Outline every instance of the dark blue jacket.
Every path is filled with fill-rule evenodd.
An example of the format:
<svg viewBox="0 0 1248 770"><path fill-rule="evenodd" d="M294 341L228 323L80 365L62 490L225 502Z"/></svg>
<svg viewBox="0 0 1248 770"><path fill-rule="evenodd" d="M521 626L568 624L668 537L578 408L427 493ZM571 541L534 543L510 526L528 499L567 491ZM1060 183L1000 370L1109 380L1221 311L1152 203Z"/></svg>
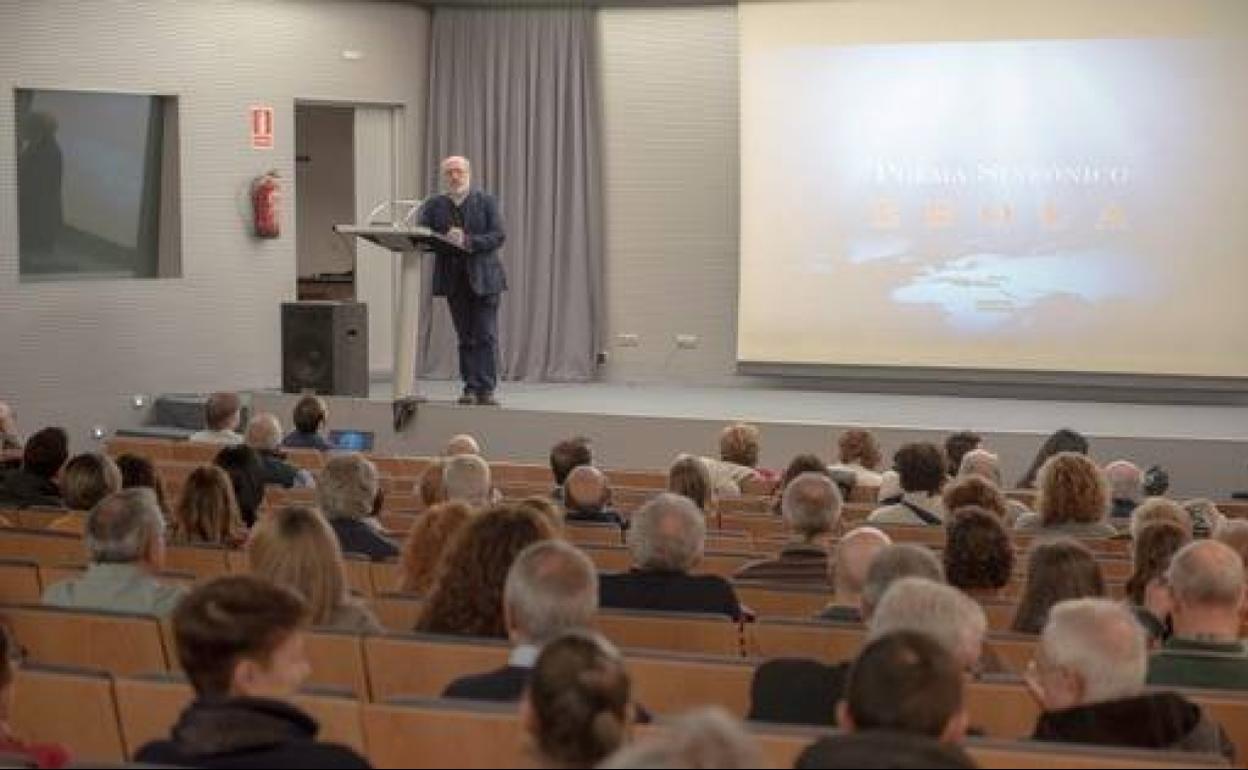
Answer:
<svg viewBox="0 0 1248 770"><path fill-rule="evenodd" d="M470 254L466 256L450 250L435 250L436 258L433 272L432 295L445 297L453 288L456 271L466 269L472 291L479 295L497 294L507 289L505 272L498 251L505 239L502 220L495 198L476 189L470 191L462 206L466 246ZM441 235L451 229L454 204L448 195L439 195L424 203L418 221Z"/></svg>

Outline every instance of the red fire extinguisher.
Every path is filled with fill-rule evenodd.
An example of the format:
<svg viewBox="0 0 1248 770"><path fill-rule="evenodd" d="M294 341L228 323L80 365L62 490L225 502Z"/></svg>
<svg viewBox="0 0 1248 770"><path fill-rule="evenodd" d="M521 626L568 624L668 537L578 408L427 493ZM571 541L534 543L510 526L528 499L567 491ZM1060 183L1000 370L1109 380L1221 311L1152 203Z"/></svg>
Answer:
<svg viewBox="0 0 1248 770"><path fill-rule="evenodd" d="M251 186L251 195L255 236L259 238L277 238L280 234L280 177L276 171L270 171L254 179Z"/></svg>

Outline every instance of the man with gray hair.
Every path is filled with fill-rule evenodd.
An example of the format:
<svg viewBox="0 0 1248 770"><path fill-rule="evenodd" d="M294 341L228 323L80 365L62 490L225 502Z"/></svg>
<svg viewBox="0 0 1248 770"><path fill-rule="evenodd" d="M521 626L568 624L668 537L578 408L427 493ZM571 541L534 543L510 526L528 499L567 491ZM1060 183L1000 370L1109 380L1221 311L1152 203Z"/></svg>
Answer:
<svg viewBox="0 0 1248 770"><path fill-rule="evenodd" d="M645 768L719 768L725 770L765 767L765 759L756 740L738 719L719 706L696 709L664 721L663 729L626 745L597 767L606 769Z"/></svg>
<svg viewBox="0 0 1248 770"><path fill-rule="evenodd" d="M1127 606L1110 600L1090 598L1064 601L1052 608L1038 644L1036 659L1027 672L1026 682L1042 709L1032 739L1124 747L1220 753L1233 761L1235 749L1218 725L1206 718L1200 707L1175 692L1145 692L1145 678L1148 665L1147 636Z"/></svg>
<svg viewBox="0 0 1248 770"><path fill-rule="evenodd" d="M491 474L489 464L482 458L476 455L465 454L453 456L446 460L443 466L443 484L448 502L461 502L475 508L480 508L490 504L492 495Z"/></svg>
<svg viewBox="0 0 1248 770"><path fill-rule="evenodd" d="M99 502L87 515L85 536L91 562L83 576L54 584L44 592L43 603L52 606L81 609L168 616L185 594L184 588L159 582L153 575L163 569L165 557L164 521L154 492L148 488L130 488L110 495Z"/></svg>
<svg viewBox="0 0 1248 770"><path fill-rule="evenodd" d="M987 627L986 617L982 608L974 601L957 589L925 578L905 577L892 583L874 607L868 622L867 643L896 631L916 631L928 635L953 655L960 666L970 673L979 669Z"/></svg>
<svg viewBox="0 0 1248 770"><path fill-rule="evenodd" d="M317 504L336 534L343 552L349 554L359 554L375 561L398 557L400 548L368 523L376 507L379 491L378 473L374 464L358 452L332 457L322 470L317 488Z"/></svg>
<svg viewBox="0 0 1248 770"><path fill-rule="evenodd" d="M834 593L833 601L818 615L818 619L844 623L863 623L861 595L865 587L868 571L875 558L892 544L891 538L884 532L874 527L862 526L849 531L840 539L835 548L833 561L830 567L830 576Z"/></svg>
<svg viewBox="0 0 1248 770"><path fill-rule="evenodd" d="M280 449L282 430L278 418L272 413L263 412L256 414L249 420L245 434L245 443L257 452L263 471L263 482L267 485L274 485L290 488L295 487L306 488L315 487L314 477L306 470L297 468L286 460L286 456Z"/></svg>
<svg viewBox="0 0 1248 770"><path fill-rule="evenodd" d="M1240 638L1245 604L1245 566L1238 553L1220 542L1204 539L1185 546L1171 560L1164 580L1170 597L1174 634L1153 657L1149 664L1148 683L1152 685L1248 690L1248 645Z"/></svg>
<svg viewBox="0 0 1248 770"><path fill-rule="evenodd" d="M476 439L470 434L458 434L449 438L443 449L442 455L445 457L450 457L462 455L481 455L480 446Z"/></svg>
<svg viewBox="0 0 1248 770"><path fill-rule="evenodd" d="M845 691L851 666L850 662L827 664L815 660L796 658L778 658L764 663L756 669L751 686L751 703L748 719L768 722L825 726L835 723L836 708ZM873 610L894 584L908 580L934 585L944 581L940 563L928 548L904 544L885 546L870 562L860 604L862 614L873 630L875 621ZM916 629L890 619L888 623L900 628ZM946 604L956 604L946 595ZM961 605L967 615L975 614ZM979 638L983 636L982 623Z"/></svg>
<svg viewBox="0 0 1248 770"><path fill-rule="evenodd" d="M567 476L563 485L561 498L565 509L565 522L580 523L612 524L626 530L629 522L610 506L611 491L606 474L592 465L581 465L571 470Z"/></svg>
<svg viewBox="0 0 1248 770"><path fill-rule="evenodd" d="M595 566L584 553L564 540L548 540L531 544L518 555L507 574L503 597L504 616L512 648L506 665L495 670L454 680L443 693L443 697L512 702L519 701L543 645L567 631L590 628L598 606L599 585Z"/></svg>
<svg viewBox="0 0 1248 770"><path fill-rule="evenodd" d="M742 566L734 575L735 580L762 580L828 588L829 575L827 553L819 538L836 530L840 521L842 502L840 491L834 482L825 474L814 472L805 472L793 478L785 488L781 500L781 509L786 525L797 541L784 547L776 558L756 561Z"/></svg>
<svg viewBox="0 0 1248 770"><path fill-rule="evenodd" d="M706 527L703 515L694 503L684 496L663 492L644 504L632 517L627 539L634 566L630 572L600 576L600 605L605 608L721 614L740 620L743 612L732 587L724 578L714 575L693 575L689 572L698 564L703 554Z"/></svg>
<svg viewBox="0 0 1248 770"><path fill-rule="evenodd" d="M1142 470L1135 464L1125 460L1116 460L1106 465L1104 472L1110 488L1112 501L1111 516L1121 522L1127 520L1144 497L1144 475Z"/></svg>

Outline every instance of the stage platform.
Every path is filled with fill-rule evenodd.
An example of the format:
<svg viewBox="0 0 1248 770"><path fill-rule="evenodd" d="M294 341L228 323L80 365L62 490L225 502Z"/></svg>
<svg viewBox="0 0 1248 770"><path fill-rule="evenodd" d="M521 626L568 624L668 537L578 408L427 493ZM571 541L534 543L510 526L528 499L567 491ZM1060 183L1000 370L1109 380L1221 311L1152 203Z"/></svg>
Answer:
<svg viewBox="0 0 1248 770"><path fill-rule="evenodd" d="M419 389L429 398L403 432L393 431L389 383L375 383L369 399L330 398L332 427L375 431L377 453L435 455L448 436L464 431L480 438L487 456L543 463L553 442L579 433L592 438L600 463L614 467L663 468L679 451L714 454L718 430L727 422L746 419L763 429L763 464L780 468L797 452L814 452L826 458L833 452L835 436L848 426L875 428L888 455L907 440L941 440L949 432L970 428L984 435L990 448L1001 455L1008 482L1022 474L1042 439L1057 427L1073 427L1090 436L1098 462L1127 457L1143 465L1160 464L1171 472L1174 494L1226 497L1234 490L1248 488L1248 406L1195 406L853 393L766 387L706 387L605 383L571 384L504 383L499 392L501 407L457 406L458 382L422 381ZM297 396L268 391L253 391L253 408L278 413L286 425Z"/></svg>

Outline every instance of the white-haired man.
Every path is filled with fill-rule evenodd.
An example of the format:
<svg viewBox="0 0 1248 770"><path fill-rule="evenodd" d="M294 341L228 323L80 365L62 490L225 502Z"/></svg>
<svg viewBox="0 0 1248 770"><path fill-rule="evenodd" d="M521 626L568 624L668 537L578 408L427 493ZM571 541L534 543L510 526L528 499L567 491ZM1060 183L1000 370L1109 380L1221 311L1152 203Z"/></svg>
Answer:
<svg viewBox="0 0 1248 770"><path fill-rule="evenodd" d="M818 619L846 623L861 623L864 619L861 607L861 597L866 584L868 572L875 558L893 543L885 532L873 527L862 526L849 531L837 542L829 569L829 576L834 592L833 601L818 615Z"/></svg>
<svg viewBox="0 0 1248 770"><path fill-rule="evenodd" d="M1132 513L1144 498L1144 472L1136 465L1126 460L1116 460L1105 466L1105 475L1111 491L1111 517L1119 522L1127 522Z"/></svg>
<svg viewBox="0 0 1248 770"><path fill-rule="evenodd" d="M1148 684L1169 686L1248 690L1248 644L1240 638L1245 602L1245 567L1239 554L1221 542L1207 540L1191 543L1183 548L1172 558L1165 580L1171 602L1170 615L1174 630L1173 635L1151 659L1148 674Z"/></svg>
<svg viewBox="0 0 1248 770"><path fill-rule="evenodd" d="M256 451L264 472L263 477L264 484L281 486L285 488L300 487L315 487L315 480L307 470L297 468L286 460L286 455L281 451L282 429L278 418L273 413L258 413L249 420L245 434L245 443Z"/></svg>
<svg viewBox="0 0 1248 770"><path fill-rule="evenodd" d="M451 457L444 462L443 469L443 484L448 502L460 502L475 508L480 508L492 503L492 486L490 465L478 455L464 454Z"/></svg>
<svg viewBox="0 0 1248 770"><path fill-rule="evenodd" d="M755 561L742 566L734 575L734 579L763 580L828 588L829 574L827 552L819 538L834 531L839 524L842 507L842 499L838 487L827 475L815 472L807 472L796 476L786 487L781 498L781 509L786 525L797 541L784 547L776 558Z"/></svg>
<svg viewBox="0 0 1248 770"><path fill-rule="evenodd" d="M440 165L445 192L428 200L421 208L419 222L446 238L447 244L436 248L432 288L433 295L446 297L457 336L460 371L464 384L459 404L496 405L495 390L497 383L497 330L500 295L507 287L505 272L498 253L505 239L502 217L494 197L472 186L469 160L461 156L449 156Z"/></svg>
<svg viewBox="0 0 1248 770"><path fill-rule="evenodd" d="M629 572L602 575L600 582L600 605L605 608L722 614L739 621L744 614L731 585L720 576L689 574L703 556L706 527L702 512L685 496L662 492L644 505L632 517L627 539L634 566Z"/></svg>
<svg viewBox="0 0 1248 770"><path fill-rule="evenodd" d="M443 697L512 702L519 701L543 645L567 631L590 628L598 605L598 579L594 566L587 556L572 545L562 540L548 540L531 544L518 555L508 572L504 588L503 609L509 639L513 646L505 666L482 674L463 677L451 683L443 693Z"/></svg>
<svg viewBox="0 0 1248 770"><path fill-rule="evenodd" d="M1127 606L1104 599L1079 599L1059 603L1050 612L1026 680L1042 709L1032 739L1149 749L1179 750L1220 753L1233 760L1235 749L1218 725L1206 718L1200 707L1175 692L1145 692L1145 679L1148 666L1147 637Z"/></svg>

